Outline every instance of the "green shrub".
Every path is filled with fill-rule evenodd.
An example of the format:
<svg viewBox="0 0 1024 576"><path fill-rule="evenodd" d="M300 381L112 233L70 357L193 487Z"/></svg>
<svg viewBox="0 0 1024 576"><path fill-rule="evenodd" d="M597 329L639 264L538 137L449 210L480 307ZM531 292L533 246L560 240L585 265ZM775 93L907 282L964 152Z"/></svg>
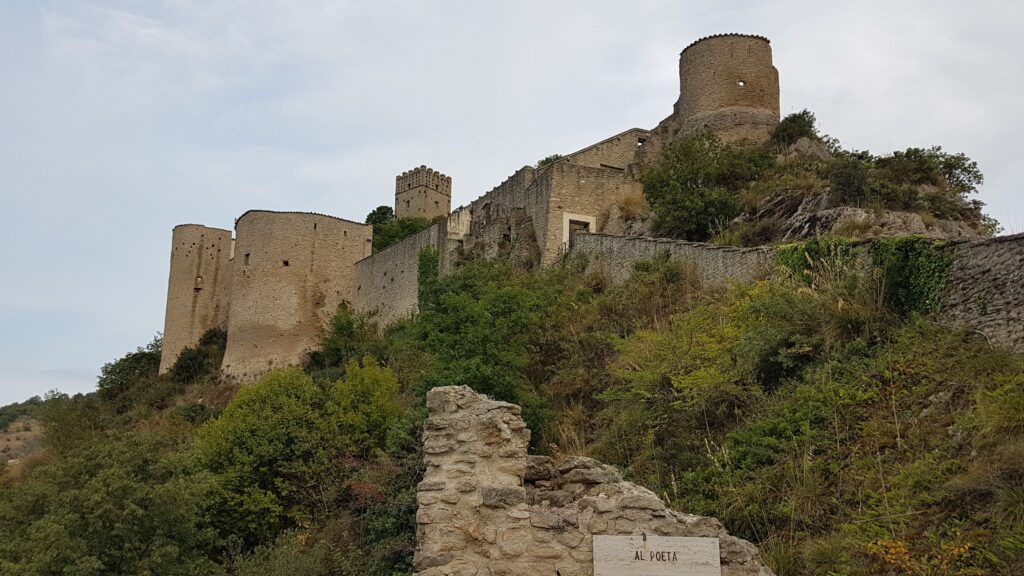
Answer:
<svg viewBox="0 0 1024 576"><path fill-rule="evenodd" d="M952 251L948 242L933 240L921 237L880 238L872 242L869 248L873 263L884 271L886 302L898 314L931 313L939 309L952 261Z"/></svg>
<svg viewBox="0 0 1024 576"><path fill-rule="evenodd" d="M374 225L373 232L372 247L375 252L383 249L405 238L423 230L431 226L436 221L423 218L397 218Z"/></svg>
<svg viewBox="0 0 1024 576"><path fill-rule="evenodd" d="M214 376L218 373L227 343L227 334L223 329L215 328L204 333L195 347L184 348L169 371L169 376L173 381L189 384L206 377Z"/></svg>
<svg viewBox="0 0 1024 576"><path fill-rule="evenodd" d="M818 138L818 132L815 126L816 119L814 114L808 110L804 109L802 111L790 114L783 118L773 131L771 135L771 141L776 144L783 146L788 146L794 143L801 138L805 137L810 138Z"/></svg>
<svg viewBox="0 0 1024 576"><path fill-rule="evenodd" d="M755 180L774 164L774 156L765 148L758 146L743 146L722 143L714 134L706 133L667 146L660 161L643 175L644 194L657 217L656 228L659 234L695 241L706 241L717 227L731 220L739 211L737 197L739 189Z"/></svg>

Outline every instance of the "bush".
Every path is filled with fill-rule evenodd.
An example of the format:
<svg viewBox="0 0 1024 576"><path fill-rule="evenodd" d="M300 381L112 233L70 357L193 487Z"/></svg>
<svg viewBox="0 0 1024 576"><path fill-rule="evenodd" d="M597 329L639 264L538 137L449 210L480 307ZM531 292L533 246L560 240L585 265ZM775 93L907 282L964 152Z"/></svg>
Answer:
<svg viewBox="0 0 1024 576"><path fill-rule="evenodd" d="M227 334L223 329L213 328L203 334L196 346L184 349L179 355L169 372L169 377L177 382L189 384L197 381L202 378L218 374L227 341Z"/></svg>
<svg viewBox="0 0 1024 576"><path fill-rule="evenodd" d="M661 234L693 241L705 241L711 236L716 226L722 226L738 214L738 191L774 165L774 157L766 148L755 146L741 146L722 143L715 135L709 133L692 137L666 147L662 159L642 176L644 194L657 217L656 230Z"/></svg>
<svg viewBox="0 0 1024 576"><path fill-rule="evenodd" d="M771 134L771 141L781 146L788 146L794 143L801 138L805 137L810 138L818 138L818 132L815 125L816 121L815 115L808 110L804 110L788 115L780 121Z"/></svg>
<svg viewBox="0 0 1024 576"><path fill-rule="evenodd" d="M375 225L373 229L373 235L372 246L374 251L379 251L397 242L402 239L412 235L431 226L436 221L423 218L397 218Z"/></svg>

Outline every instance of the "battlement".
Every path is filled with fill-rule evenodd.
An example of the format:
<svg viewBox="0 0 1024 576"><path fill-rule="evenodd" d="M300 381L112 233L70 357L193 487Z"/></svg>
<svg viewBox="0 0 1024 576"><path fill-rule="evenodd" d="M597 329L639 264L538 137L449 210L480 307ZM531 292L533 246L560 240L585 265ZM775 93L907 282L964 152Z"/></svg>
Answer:
<svg viewBox="0 0 1024 576"><path fill-rule="evenodd" d="M705 36L693 41L682 50L681 54L686 52L687 50L696 45L705 41L720 38L740 38L755 39L763 41L767 44L770 44L770 39L764 36L740 33L720 33Z"/></svg>
<svg viewBox="0 0 1024 576"><path fill-rule="evenodd" d="M448 215L451 207L451 178L422 164L421 166L396 176L395 213L398 218L420 218L431 219Z"/></svg>
<svg viewBox="0 0 1024 576"><path fill-rule="evenodd" d="M422 165L405 172L400 175L396 176L396 196L400 194L421 186L440 193L450 196L452 178L425 165Z"/></svg>

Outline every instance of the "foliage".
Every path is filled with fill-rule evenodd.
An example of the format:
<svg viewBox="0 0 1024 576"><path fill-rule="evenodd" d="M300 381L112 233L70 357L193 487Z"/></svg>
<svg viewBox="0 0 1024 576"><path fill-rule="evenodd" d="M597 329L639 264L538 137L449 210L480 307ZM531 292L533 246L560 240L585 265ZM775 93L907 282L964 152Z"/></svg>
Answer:
<svg viewBox="0 0 1024 576"><path fill-rule="evenodd" d="M418 297L419 301L424 301L429 300L434 297L432 294L436 289L439 276L440 256L437 250L429 247L425 247L419 252L418 271Z"/></svg>
<svg viewBox="0 0 1024 576"><path fill-rule="evenodd" d="M565 157L560 154L552 154L538 161L535 166L537 170L545 167Z"/></svg>
<svg viewBox="0 0 1024 576"><path fill-rule="evenodd" d="M379 352L376 326L365 316L351 309L348 305L343 303L331 319L322 336L319 348L309 352L307 358L307 369L312 371L323 370L333 367L342 368L348 364L350 360L361 358L366 355L373 355Z"/></svg>
<svg viewBox="0 0 1024 576"><path fill-rule="evenodd" d="M224 353L227 341L227 333L223 329L215 328L209 330L201 336L197 346L185 348L179 355L170 371L170 378L180 383L193 383L202 378L214 375L218 372Z"/></svg>
<svg viewBox="0 0 1024 576"><path fill-rule="evenodd" d="M952 250L947 242L918 237L876 239L869 248L874 265L884 270L886 285L886 299L889 306L899 313L906 315L912 313L930 313L938 310L942 293L945 287L952 261Z"/></svg>
<svg viewBox="0 0 1024 576"><path fill-rule="evenodd" d="M404 238L412 235L432 225L435 221L423 218L396 218L374 225L373 232L372 246L374 251L379 251L395 243Z"/></svg>
<svg viewBox="0 0 1024 576"><path fill-rule="evenodd" d="M137 348L135 352L130 352L120 359L106 364L102 367L97 386L98 395L104 400L114 402L127 395L141 383L145 383L155 378L159 367L162 345L162 337L155 337L147 346ZM130 402L126 400L121 403L126 406Z"/></svg>
<svg viewBox="0 0 1024 576"><path fill-rule="evenodd" d="M208 508L214 487L209 476L189 469L187 461L170 452L171 438L132 433L115 440L106 437L80 443L59 460L37 468L28 482L6 488L0 505L0 565L0 573L9 574L125 576L141 574L191 575L222 573L211 558L218 541L207 523Z"/></svg>
<svg viewBox="0 0 1024 576"><path fill-rule="evenodd" d="M203 467L214 473L221 490L217 518L222 533L237 535L247 547L268 540L282 529L297 526L316 518L323 520L339 507L347 490L346 479L362 458L385 451L394 429L406 415L397 401L398 386L393 373L367 356L361 364L355 359L349 361L343 378L323 388L299 369L273 371L256 383L242 388L220 417L207 423L198 433L195 453Z"/></svg>
<svg viewBox="0 0 1024 576"><path fill-rule="evenodd" d="M383 205L376 208L368 214L365 220L365 223L375 226L385 224L394 220L395 218L395 214L393 208L389 206Z"/></svg>
<svg viewBox="0 0 1024 576"><path fill-rule="evenodd" d="M783 146L788 146L794 143L801 138L818 138L818 132L815 125L816 121L815 115L810 111L806 109L790 114L783 118L774 129L771 135L771 142Z"/></svg>
<svg viewBox="0 0 1024 576"><path fill-rule="evenodd" d="M737 196L739 190L756 179L773 165L774 157L765 147L743 146L722 143L714 134L704 133L667 146L660 162L647 171L642 178L645 195L657 217L656 228L659 234L696 241L704 241L710 237L715 226L730 221L739 211Z"/></svg>

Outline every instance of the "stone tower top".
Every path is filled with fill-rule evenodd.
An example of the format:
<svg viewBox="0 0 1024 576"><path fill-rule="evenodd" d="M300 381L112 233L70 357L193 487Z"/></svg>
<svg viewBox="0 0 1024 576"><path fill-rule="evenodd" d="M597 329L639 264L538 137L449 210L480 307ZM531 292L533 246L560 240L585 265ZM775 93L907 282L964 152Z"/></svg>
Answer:
<svg viewBox="0 0 1024 576"><path fill-rule="evenodd" d="M451 199L451 178L424 165L423 165L396 176L395 213L397 218L421 218L432 219L439 216L446 216L450 213Z"/></svg>

